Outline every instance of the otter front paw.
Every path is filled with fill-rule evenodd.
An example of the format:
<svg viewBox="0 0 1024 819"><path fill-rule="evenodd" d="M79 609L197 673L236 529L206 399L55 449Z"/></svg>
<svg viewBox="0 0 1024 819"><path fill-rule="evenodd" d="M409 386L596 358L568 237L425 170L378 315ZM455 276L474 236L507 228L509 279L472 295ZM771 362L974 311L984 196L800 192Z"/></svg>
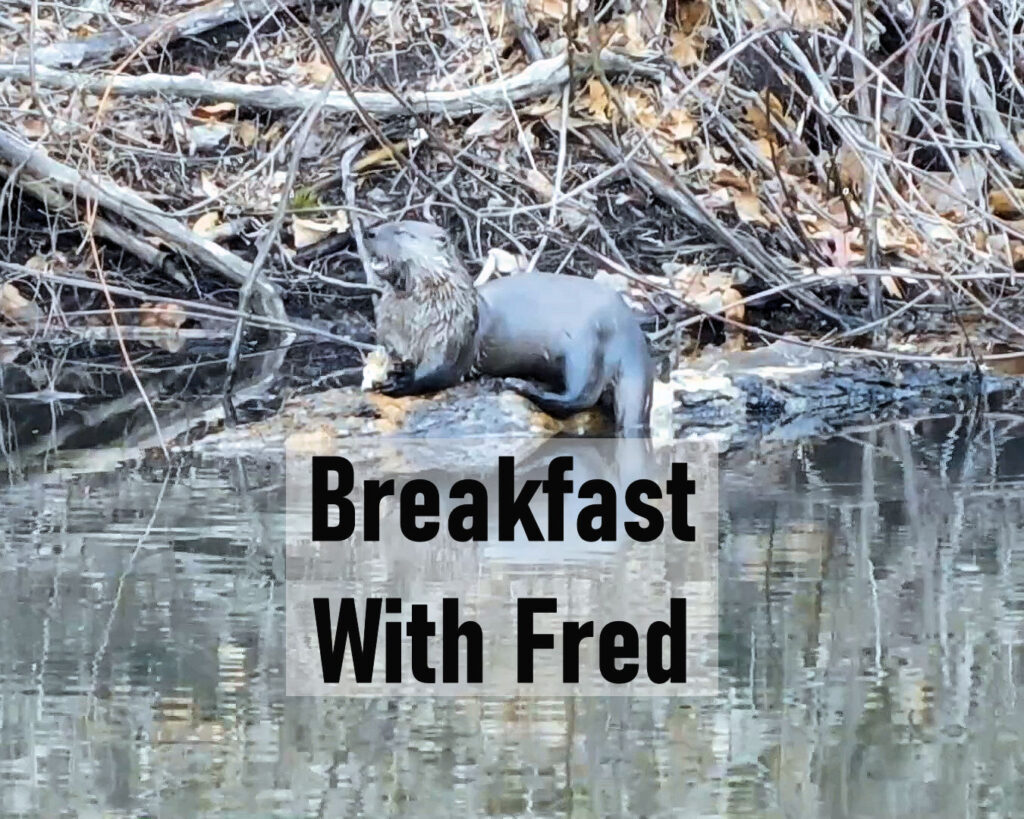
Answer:
<svg viewBox="0 0 1024 819"><path fill-rule="evenodd" d="M377 390L383 394L392 397L405 396L414 393L415 377L415 367L411 362L405 361L394 362L386 378L377 385Z"/></svg>

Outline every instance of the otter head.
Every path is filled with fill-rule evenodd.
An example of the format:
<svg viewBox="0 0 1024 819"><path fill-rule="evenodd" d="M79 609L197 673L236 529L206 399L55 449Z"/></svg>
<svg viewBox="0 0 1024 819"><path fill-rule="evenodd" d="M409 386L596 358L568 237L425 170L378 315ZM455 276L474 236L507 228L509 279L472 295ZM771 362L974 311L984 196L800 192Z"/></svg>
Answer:
<svg viewBox="0 0 1024 819"><path fill-rule="evenodd" d="M443 229L430 223L413 221L398 221L381 224L369 232L367 245L374 271L381 278L399 289L408 289L413 283L451 276L454 271L464 272L446 233Z"/></svg>

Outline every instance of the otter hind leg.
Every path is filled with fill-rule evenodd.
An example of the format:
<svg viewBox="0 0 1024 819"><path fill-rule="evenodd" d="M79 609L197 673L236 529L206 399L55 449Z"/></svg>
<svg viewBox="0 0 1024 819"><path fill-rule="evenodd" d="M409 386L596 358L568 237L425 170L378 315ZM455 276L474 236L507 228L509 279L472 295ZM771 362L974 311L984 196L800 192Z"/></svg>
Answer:
<svg viewBox="0 0 1024 819"><path fill-rule="evenodd" d="M533 382L517 378L506 379L505 384L537 405L542 411L556 418L564 418L576 413L593 407L598 403L606 385L600 356L588 356L576 355L566 357L564 369L565 373L564 380L565 388L561 392L543 389Z"/></svg>

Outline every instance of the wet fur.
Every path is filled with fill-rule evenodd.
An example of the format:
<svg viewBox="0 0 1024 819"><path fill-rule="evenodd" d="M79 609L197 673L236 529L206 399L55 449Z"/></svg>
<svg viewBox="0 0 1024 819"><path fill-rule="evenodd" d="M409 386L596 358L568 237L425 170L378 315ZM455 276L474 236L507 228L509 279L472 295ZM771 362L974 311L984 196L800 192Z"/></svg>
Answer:
<svg viewBox="0 0 1024 819"><path fill-rule="evenodd" d="M370 236L370 250L379 265L384 291L377 304L376 325L378 343L383 345L395 363L388 377L379 388L381 392L394 396L431 392L458 383L469 371L473 362L473 343L478 323L478 305L473 281L459 259L447 246L446 238L441 230L425 223L403 222L382 225Z"/></svg>

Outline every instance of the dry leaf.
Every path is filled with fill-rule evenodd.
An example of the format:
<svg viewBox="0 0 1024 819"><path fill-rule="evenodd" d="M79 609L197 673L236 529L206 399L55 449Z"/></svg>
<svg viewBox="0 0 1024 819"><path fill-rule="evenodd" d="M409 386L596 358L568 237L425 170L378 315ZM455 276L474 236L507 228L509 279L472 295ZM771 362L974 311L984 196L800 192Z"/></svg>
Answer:
<svg viewBox="0 0 1024 819"><path fill-rule="evenodd" d="M729 274L721 272L709 272L703 266L666 263L662 265L663 271L671 277L672 283L683 299L695 305L702 310L713 313L722 312L726 307L734 304L741 297L734 287L734 278Z"/></svg>
<svg viewBox="0 0 1024 819"><path fill-rule="evenodd" d="M989 195L989 206L995 215L1005 218L1013 218L1024 212L1024 189L992 190Z"/></svg>
<svg viewBox="0 0 1024 819"><path fill-rule="evenodd" d="M681 31L674 31L670 37L671 45L668 55L678 64L684 68L699 64L704 46L703 40L694 33L686 34Z"/></svg>
<svg viewBox="0 0 1024 819"><path fill-rule="evenodd" d="M859 229L845 229L826 224L815 229L808 229L808 237L819 244L825 257L838 269L845 270L851 267L857 262L863 260L862 244Z"/></svg>
<svg viewBox="0 0 1024 819"><path fill-rule="evenodd" d="M269 146L273 145L282 137L286 130L284 124L279 120L273 123L267 131L263 133L262 138L265 143Z"/></svg>
<svg viewBox="0 0 1024 819"><path fill-rule="evenodd" d="M559 98L554 95L550 95L525 107L521 111L522 117L543 117L559 108Z"/></svg>
<svg viewBox="0 0 1024 819"><path fill-rule="evenodd" d="M485 112L466 129L464 136L470 139L485 136L490 136L499 133L507 127L511 121L510 115L492 109Z"/></svg>
<svg viewBox="0 0 1024 819"><path fill-rule="evenodd" d="M308 62L300 62L296 64L295 68L304 78L310 82L321 86L334 76L332 68L327 63L316 60Z"/></svg>
<svg viewBox="0 0 1024 819"><path fill-rule="evenodd" d="M697 128L697 121L685 109L674 109L667 114L660 128L675 141L684 141L693 137Z"/></svg>
<svg viewBox="0 0 1024 819"><path fill-rule="evenodd" d="M829 26L833 21L833 12L831 6L823 2L819 3L814 0L786 0L784 4L784 11L796 26L806 28L816 28Z"/></svg>
<svg viewBox="0 0 1024 819"><path fill-rule="evenodd" d="M546 18L550 20L561 20L565 18L568 8L567 0L529 0L528 7L532 17Z"/></svg>
<svg viewBox="0 0 1024 819"><path fill-rule="evenodd" d="M203 193L210 198L218 198L221 194L221 189L213 180L212 176L209 172L203 171L200 174L200 186Z"/></svg>
<svg viewBox="0 0 1024 819"><path fill-rule="evenodd" d="M31 323L41 318L41 310L32 300L24 296L14 284L8 282L0 285L0 316L14 323Z"/></svg>
<svg viewBox="0 0 1024 819"><path fill-rule="evenodd" d="M772 138L774 131L763 107L763 97L759 96L756 102L752 101L747 107L744 115L745 119L753 125L758 136ZM771 112L771 123L780 124L790 131L796 131L796 124L785 112L784 104L773 94L769 94L768 99Z"/></svg>
<svg viewBox="0 0 1024 819"><path fill-rule="evenodd" d="M715 163L715 172L712 179L714 184L732 188L742 191L750 191L750 185L747 178L730 165Z"/></svg>
<svg viewBox="0 0 1024 819"><path fill-rule="evenodd" d="M221 102L208 105L199 106L193 110L193 115L200 119L212 119L216 120L224 118L227 114L233 114L237 108L236 104L232 102Z"/></svg>
<svg viewBox="0 0 1024 819"><path fill-rule="evenodd" d="M407 140L403 140L388 146L383 146L368 152L353 164L353 171L357 173L361 173L372 167L382 164L398 165L392 150L392 147L400 153L407 151L409 144Z"/></svg>
<svg viewBox="0 0 1024 819"><path fill-rule="evenodd" d="M1010 246L1012 263L1015 269L1020 270L1024 265L1024 242L1011 242Z"/></svg>
<svg viewBox="0 0 1024 819"><path fill-rule="evenodd" d="M925 225L924 232L925 236L930 240L938 242L955 242L958 238L956 231L947 223L932 224L930 223Z"/></svg>
<svg viewBox="0 0 1024 819"><path fill-rule="evenodd" d="M776 161L781 169L787 167L786 163L787 161L785 149L772 139L764 138L760 138L752 141L752 145L759 156L766 162L770 164ZM787 178L794 181L792 177L786 174Z"/></svg>
<svg viewBox="0 0 1024 819"><path fill-rule="evenodd" d="M630 12L624 16L622 23L622 34L625 41L623 47L628 54L635 56L640 56L646 53L647 49L646 44L640 32L639 15L635 12Z"/></svg>
<svg viewBox="0 0 1024 819"><path fill-rule="evenodd" d="M234 132L240 143L247 148L251 147L257 141L259 134L258 129L254 122L248 121L241 121L235 127Z"/></svg>
<svg viewBox="0 0 1024 819"><path fill-rule="evenodd" d="M198 218L192 226L192 230L199 235L205 238L210 237L221 223L221 217L219 212L215 211L209 211Z"/></svg>
<svg viewBox="0 0 1024 819"><path fill-rule="evenodd" d="M690 158L689 154L686 150L679 147L674 143L666 145L660 145L660 152L663 160L670 165L674 167L686 164Z"/></svg>
<svg viewBox="0 0 1024 819"><path fill-rule="evenodd" d="M865 178L865 171L864 166L858 153L847 145L843 143L837 153L837 157L839 177L843 186L862 190Z"/></svg>
<svg viewBox="0 0 1024 819"><path fill-rule="evenodd" d="M604 122L610 122L610 115L613 105L599 79L591 78L587 84L585 93L581 99L586 109L594 119Z"/></svg>
<svg viewBox="0 0 1024 819"><path fill-rule="evenodd" d="M636 89L626 89L622 94L622 106L627 117L646 131L653 131L660 125L661 119L656 111L653 103L643 92Z"/></svg>
<svg viewBox="0 0 1024 819"><path fill-rule="evenodd" d="M140 314L139 327L167 331L159 336L147 339L151 344L173 353L179 352L184 347L184 341L177 332L185 321L187 317L184 308L178 304L145 302L140 307Z"/></svg>
<svg viewBox="0 0 1024 819"><path fill-rule="evenodd" d="M745 304L742 303L743 297L741 293L733 287L728 287L722 293L722 302L724 309L724 316L728 319L735 321L742 322L745 318Z"/></svg>
<svg viewBox="0 0 1024 819"><path fill-rule="evenodd" d="M344 211L337 211L330 221L326 222L293 217L292 224L295 250L317 243L331 234L345 232L349 227L349 221L347 215Z"/></svg>
<svg viewBox="0 0 1024 819"><path fill-rule="evenodd" d="M902 251L914 255L920 251L920 242L917 236L900 224L891 218L879 218L876 223L876 230L880 251L885 252L893 252Z"/></svg>
<svg viewBox="0 0 1024 819"><path fill-rule="evenodd" d="M881 284L891 296L898 299L903 299L904 297L900 286L898 280L893 277L888 275L881 276Z"/></svg>
<svg viewBox="0 0 1024 819"><path fill-rule="evenodd" d="M39 139L44 137L48 132L48 128L46 122L41 118L32 116L21 119L18 123L19 129L24 136L30 139Z"/></svg>
<svg viewBox="0 0 1024 819"><path fill-rule="evenodd" d="M312 220L295 217L292 221L292 227L294 239L293 244L296 249L300 249L318 242L334 231L330 223L323 223Z"/></svg>
<svg viewBox="0 0 1024 819"><path fill-rule="evenodd" d="M762 211L759 199L755 193L747 191L734 191L732 197L736 212L741 221L749 223L753 222L761 224L767 227L771 224Z"/></svg>
<svg viewBox="0 0 1024 819"><path fill-rule="evenodd" d="M180 328L187 318L184 308L180 305L171 303L158 303L146 302L140 305L140 315L139 326L146 328L167 328L176 330Z"/></svg>
<svg viewBox="0 0 1024 819"><path fill-rule="evenodd" d="M551 199L554 193L554 186L544 173L532 167L526 174L524 178L529 187L545 199Z"/></svg>

